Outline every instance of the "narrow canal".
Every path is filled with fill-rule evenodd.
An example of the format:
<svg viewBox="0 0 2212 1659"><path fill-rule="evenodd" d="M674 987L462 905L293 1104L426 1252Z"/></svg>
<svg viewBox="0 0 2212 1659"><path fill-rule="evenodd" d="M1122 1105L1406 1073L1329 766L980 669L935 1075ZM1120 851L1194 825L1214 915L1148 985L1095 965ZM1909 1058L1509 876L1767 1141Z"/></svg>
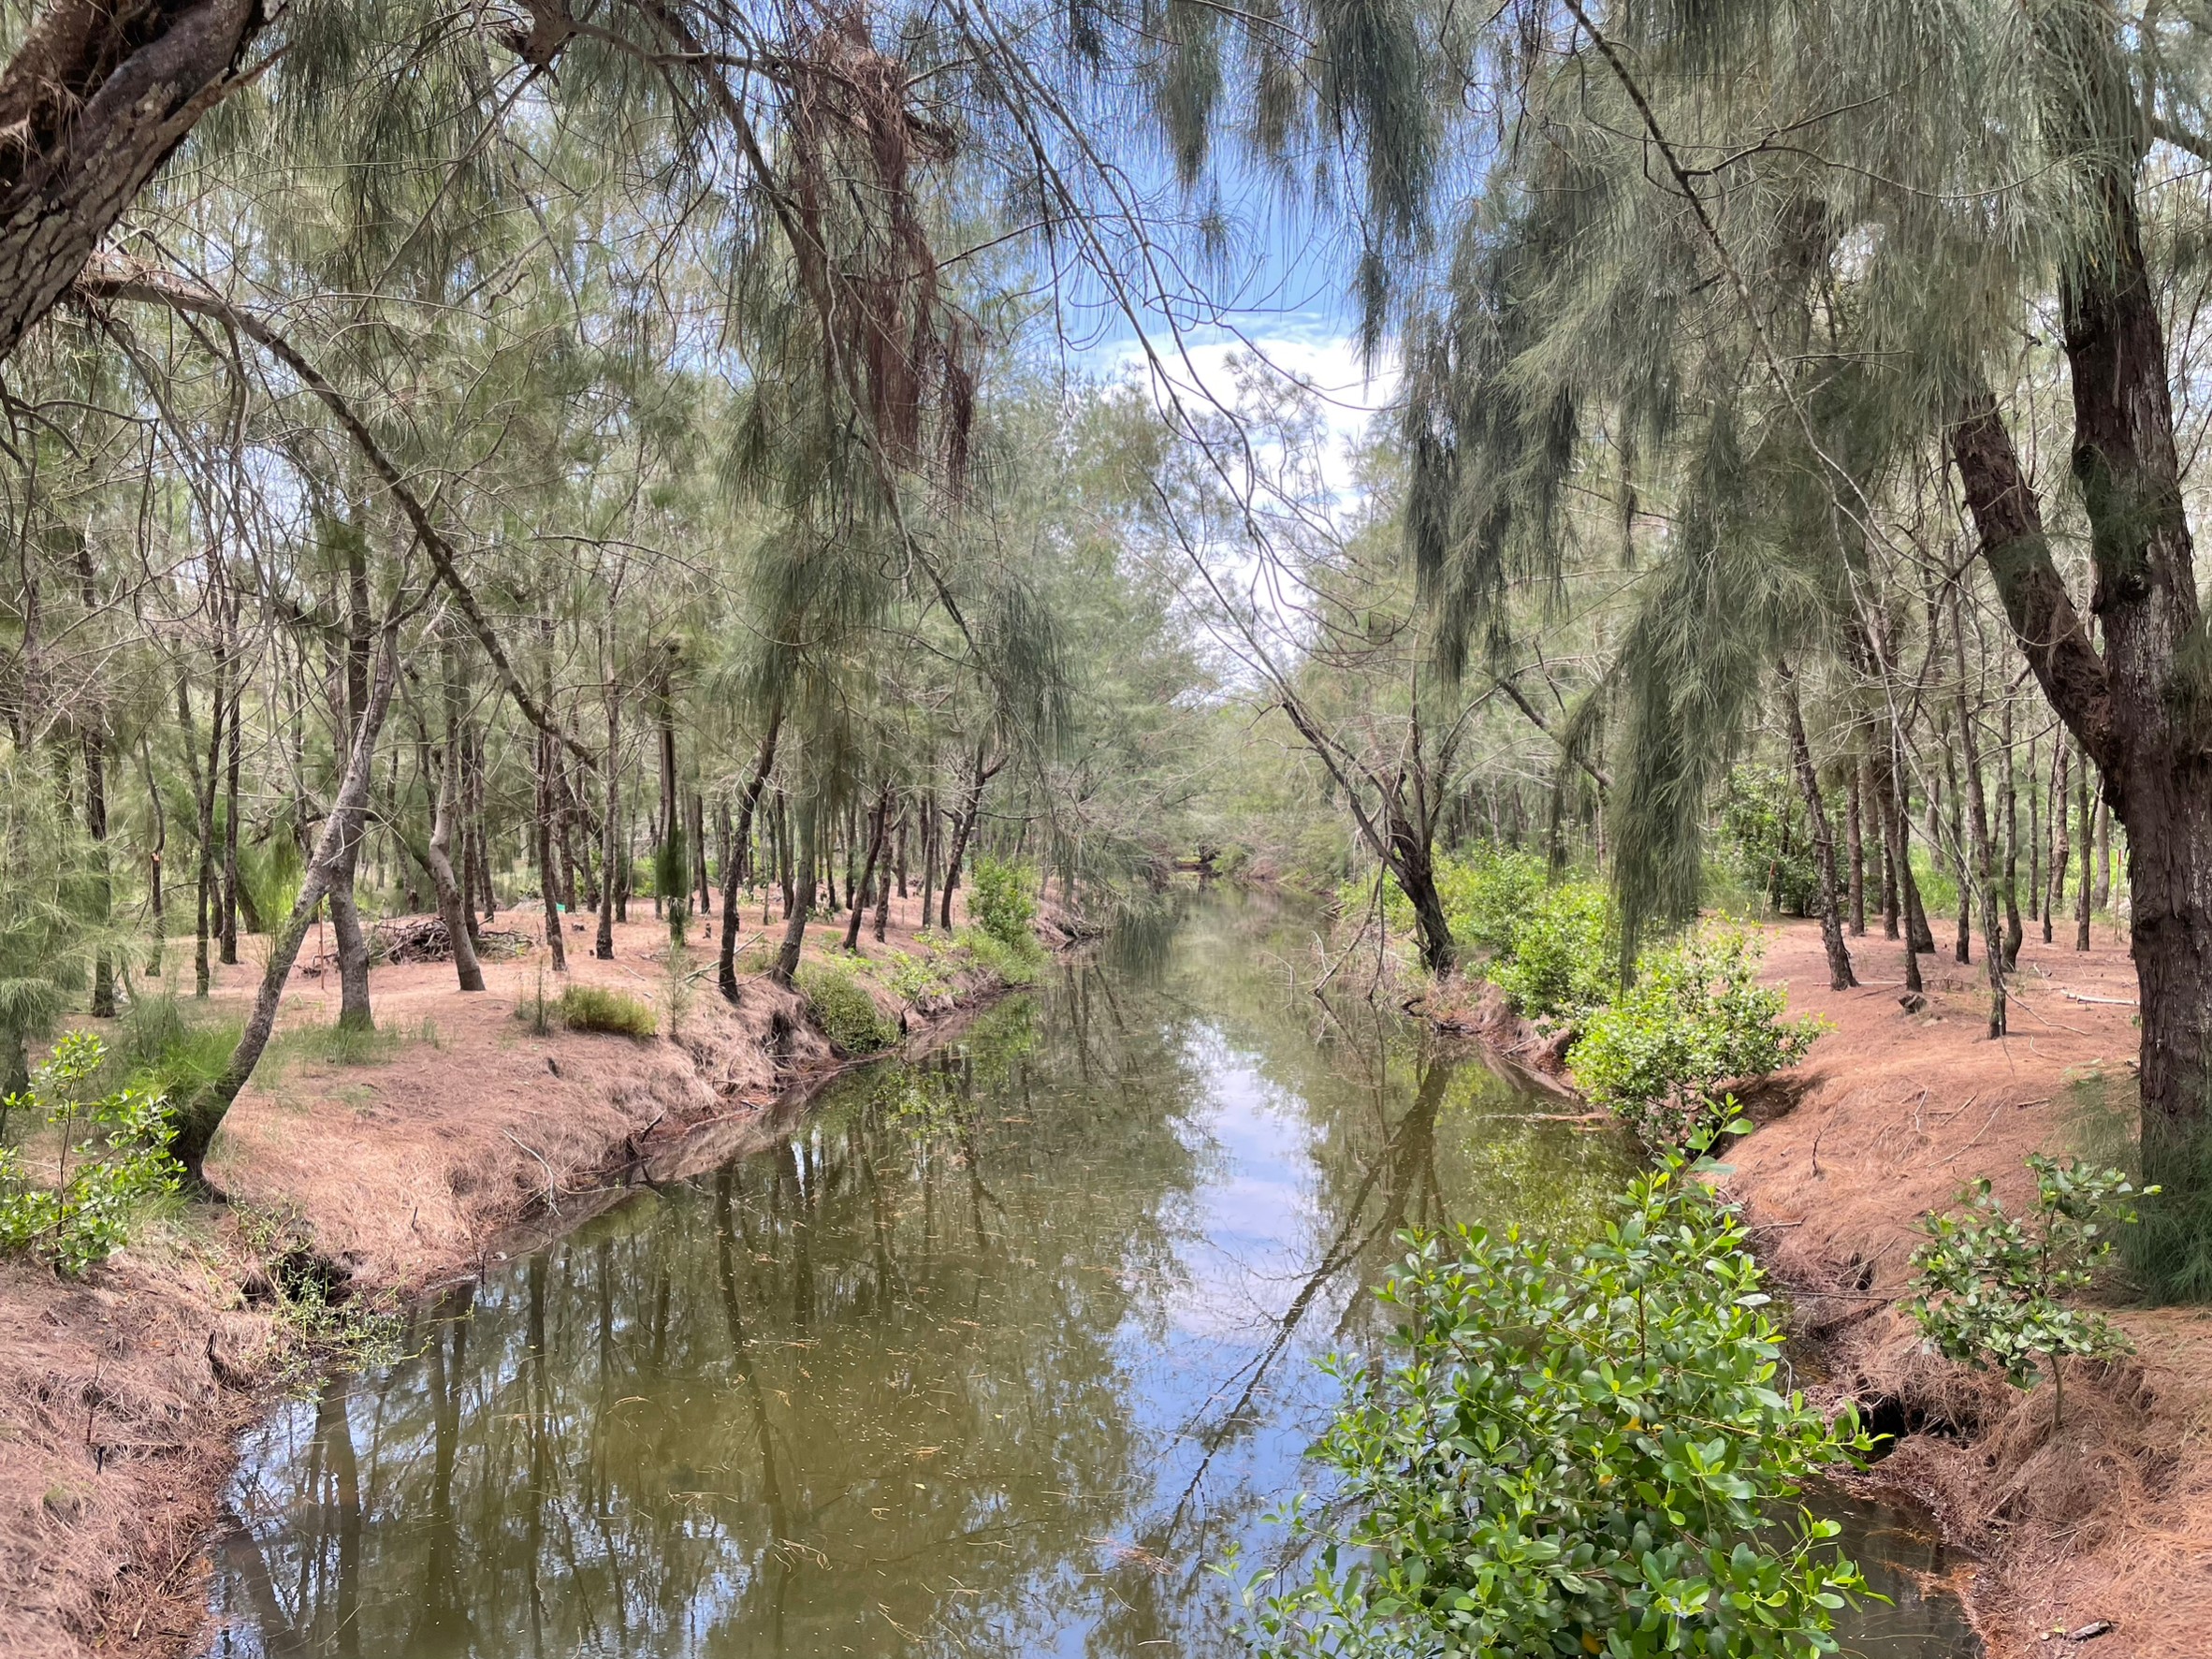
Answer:
<svg viewBox="0 0 2212 1659"><path fill-rule="evenodd" d="M1314 922L1298 907L1223 894L1133 925L985 1014L956 1044L922 1061L866 1069L835 1084L785 1139L714 1172L639 1195L420 1320L408 1359L281 1411L248 1438L214 1589L215 1653L438 1659L568 1656L1068 1655L1203 1659L1240 1653L1237 1585L1211 1567L1238 1545L1250 1567L1282 1547L1271 1512L1314 1476L1302 1458L1336 1395L1319 1358L1375 1346L1387 1321L1373 1301L1402 1229L1513 1223L1563 1236L1585 1228L1631 1167L1619 1144L1560 1119L1558 1103L1357 1003L1331 1013L1305 993ZM1921 1592L1940 1556L1896 1516L1847 1507L1848 1541L1896 1605L1855 1615L1845 1647L1885 1659L1945 1659L1976 1652L1951 1602Z"/></svg>

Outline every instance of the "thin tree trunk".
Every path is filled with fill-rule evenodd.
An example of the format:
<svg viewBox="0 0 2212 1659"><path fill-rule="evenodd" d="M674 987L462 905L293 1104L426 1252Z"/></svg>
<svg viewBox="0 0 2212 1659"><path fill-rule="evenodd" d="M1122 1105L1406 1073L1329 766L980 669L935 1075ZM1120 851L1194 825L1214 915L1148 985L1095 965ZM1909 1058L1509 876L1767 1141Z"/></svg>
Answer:
<svg viewBox="0 0 2212 1659"><path fill-rule="evenodd" d="M2053 765L2050 785L2050 819L2052 837L2048 882L2045 896L2043 919L2044 943L2054 942L2053 914L2062 912L2065 895L2065 881L2072 855L2069 829L2069 798L2071 791L2071 749L2062 735L2055 739Z"/></svg>
<svg viewBox="0 0 2212 1659"><path fill-rule="evenodd" d="M594 955L600 960L612 960L614 953L614 935L621 849L618 841L620 706L619 685L610 675L605 694L605 715L607 737L603 828L601 892ZM610 623L608 651L610 662L612 654Z"/></svg>
<svg viewBox="0 0 2212 1659"><path fill-rule="evenodd" d="M1949 832L1958 899L1955 956L1960 964L1971 964L1971 926L1973 883L1957 757L1951 744L1943 742L1943 770L1949 800Z"/></svg>
<svg viewBox="0 0 2212 1659"><path fill-rule="evenodd" d="M1831 988L1840 991L1857 984L1843 934L1834 843L1802 716L1801 701L1796 679L1786 662L1777 662L1795 771L1811 829L1819 884L1820 919Z"/></svg>
<svg viewBox="0 0 2212 1659"><path fill-rule="evenodd" d="M2079 759L2077 792L2079 841L2081 851L2081 866L2076 894L2076 934L2074 950L2085 953L2091 949L2091 916L2093 880L2094 833L2091 783L2093 765L2085 752Z"/></svg>
<svg viewBox="0 0 2212 1659"><path fill-rule="evenodd" d="M166 814L153 770L149 739L142 732L139 749L148 796L153 842L149 856L150 926L153 938L147 964L149 976L161 977L166 951L166 924L163 880L166 842Z"/></svg>
<svg viewBox="0 0 2212 1659"><path fill-rule="evenodd" d="M2020 830L2018 819L2018 781L2015 751L2015 718L2013 699L2008 694L2001 703L2001 739L2003 750L2004 825L2005 848L2003 868L2004 931L2003 966L2007 971L2016 971L2024 937L2018 896Z"/></svg>
<svg viewBox="0 0 2212 1659"><path fill-rule="evenodd" d="M1975 735L1967 686L1968 662L1961 605L1956 585L1952 593L1952 620L1957 650L1956 716L1957 720L1968 787L1972 845L1979 892L1981 923L1989 995L1987 1032L1992 1041L2005 1036L2007 1025L2007 995L2004 978L2004 949L2000 930L1995 857L1982 772L1981 754Z"/></svg>
<svg viewBox="0 0 2212 1659"><path fill-rule="evenodd" d="M1855 760L1850 774L1847 805L1847 848L1849 863L1849 910L1850 932L1862 938L1866 932L1866 866L1862 815L1866 766L1862 756Z"/></svg>
<svg viewBox="0 0 2212 1659"><path fill-rule="evenodd" d="M229 660L221 906L220 959L226 966L238 964L239 869L238 857L241 753L242 677L237 634L238 596L217 597L227 612L221 625L228 638L227 655Z"/></svg>
<svg viewBox="0 0 2212 1659"><path fill-rule="evenodd" d="M798 845L792 861L797 885L786 919L783 938L773 975L777 983L788 989L793 985L804 946L806 926L809 919L817 893L816 803L811 791L801 795L796 810Z"/></svg>
<svg viewBox="0 0 2212 1659"><path fill-rule="evenodd" d="M889 784L881 787L873 819L866 858L857 882L849 885L851 910L844 942L844 949L850 953L857 951L859 935L866 917L867 898L884 849L891 805L891 793Z"/></svg>
<svg viewBox="0 0 2212 1659"><path fill-rule="evenodd" d="M723 867L723 911L718 968L718 985L724 997L735 1003L740 996L735 966L737 933L741 924L738 890L747 864L746 851L750 841L755 812L776 755L782 720L782 706L779 701L771 706L765 730L739 805L732 849Z"/></svg>
<svg viewBox="0 0 2212 1659"><path fill-rule="evenodd" d="M553 822L554 805L553 772L559 762L559 752L543 731L533 729L534 824L534 847L546 939L551 966L556 973L567 972L563 918L555 885Z"/></svg>
<svg viewBox="0 0 2212 1659"><path fill-rule="evenodd" d="M438 908L446 929L459 991L483 992L485 982L472 938L467 900L452 865L451 854L463 797L462 734L458 652L449 640L443 651L444 717L445 723L433 822L425 862L430 873Z"/></svg>

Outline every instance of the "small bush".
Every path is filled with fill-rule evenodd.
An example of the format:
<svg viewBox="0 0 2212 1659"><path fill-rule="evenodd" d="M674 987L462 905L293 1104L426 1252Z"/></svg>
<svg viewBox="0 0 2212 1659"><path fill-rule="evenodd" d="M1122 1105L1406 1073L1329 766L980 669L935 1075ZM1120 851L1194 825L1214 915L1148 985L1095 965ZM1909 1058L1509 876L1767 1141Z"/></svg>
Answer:
<svg viewBox="0 0 2212 1659"><path fill-rule="evenodd" d="M1542 891L1515 931L1508 958L1493 962L1486 971L1520 1013L1579 1028L1593 1011L1608 1001L1618 987L1618 930L1613 906L1605 890L1596 883L1569 880Z"/></svg>
<svg viewBox="0 0 2212 1659"><path fill-rule="evenodd" d="M191 1099L223 1074L242 1032L241 1019L196 1019L174 996L157 995L135 997L120 1018L103 1067L101 1085L110 1091L129 1084L175 1100Z"/></svg>
<svg viewBox="0 0 2212 1659"><path fill-rule="evenodd" d="M2041 1368L2048 1368L2054 1383L2053 1428L2062 1408L2062 1361L2069 1357L2109 1359L2132 1351L2128 1338L2100 1315L2066 1308L2059 1295L2089 1288L2096 1267L2112 1252L2114 1227L2135 1223L2134 1186L2120 1171L2034 1155L2026 1161L2037 1179L2036 1208L2025 1218L2009 1215L1986 1177L1961 1190L1964 1216L1932 1215L1923 1224L1929 1240L1911 1258L1917 1295L1912 1310L1931 1348L1980 1369L2001 1369L2015 1388L2032 1389Z"/></svg>
<svg viewBox="0 0 2212 1659"><path fill-rule="evenodd" d="M1037 911L1032 871L1025 866L983 856L974 864L968 907L972 920L983 931L1001 943L1018 949L1026 942L1035 942L1031 929Z"/></svg>
<svg viewBox="0 0 2212 1659"><path fill-rule="evenodd" d="M813 1018L836 1048L848 1055L872 1054L899 1041L898 1026L882 1016L872 998L849 969L830 963L803 963L796 975L796 983Z"/></svg>
<svg viewBox="0 0 2212 1659"><path fill-rule="evenodd" d="M571 983L564 986L558 1004L561 1023L571 1030L624 1035L637 1039L652 1038L658 1030L657 1015L648 1004L625 993L597 986Z"/></svg>
<svg viewBox="0 0 2212 1659"><path fill-rule="evenodd" d="M1346 1370L1349 1396L1315 1454L1342 1477L1341 1495L1319 1523L1292 1509L1293 1528L1321 1548L1311 1579L1259 1605L1257 1637L1262 1652L1365 1659L1441 1653L1792 1656L1832 1651L1832 1614L1864 1588L1859 1573L1833 1546L1840 1528L1788 1502L1822 1466L1856 1462L1872 1445L1849 1411L1832 1421L1779 1385L1782 1339L1740 1225L1679 1157L1633 1183L1602 1240L1566 1262L1520 1234L1463 1230L1456 1251L1421 1243L1382 1294L1405 1315L1398 1358L1384 1368Z"/></svg>
<svg viewBox="0 0 2212 1659"><path fill-rule="evenodd" d="M1010 987L1021 987L1035 984L1045 953L1034 936L1025 936L1021 943L1010 944L976 926L958 929L953 938L953 949L965 953L971 961Z"/></svg>
<svg viewBox="0 0 2212 1659"><path fill-rule="evenodd" d="M183 1171L167 1153L171 1128L166 1099L142 1087L128 1087L88 1100L81 1088L103 1069L106 1045L90 1032L64 1036L51 1059L33 1074L31 1090L8 1098L10 1113L36 1112L60 1130L55 1177L51 1186L32 1180L15 1148L0 1148L0 1250L35 1255L65 1273L79 1273L127 1244L130 1215L138 1204L177 1191Z"/></svg>
<svg viewBox="0 0 2212 1659"><path fill-rule="evenodd" d="M1799 1062L1825 1027L1817 1018L1783 1020L1787 987L1764 987L1755 980L1761 947L1757 936L1738 928L1705 927L1639 958L1637 982L1589 1019L1570 1056L1576 1082L1592 1102L1618 1113L1653 1145L1680 1147L1731 1112L1717 1087L1726 1081L1759 1077Z"/></svg>
<svg viewBox="0 0 2212 1659"><path fill-rule="evenodd" d="M867 969L904 1001L922 1007L952 995L953 987L950 977L939 963L927 957L915 957L902 951L891 950L886 956L870 963Z"/></svg>

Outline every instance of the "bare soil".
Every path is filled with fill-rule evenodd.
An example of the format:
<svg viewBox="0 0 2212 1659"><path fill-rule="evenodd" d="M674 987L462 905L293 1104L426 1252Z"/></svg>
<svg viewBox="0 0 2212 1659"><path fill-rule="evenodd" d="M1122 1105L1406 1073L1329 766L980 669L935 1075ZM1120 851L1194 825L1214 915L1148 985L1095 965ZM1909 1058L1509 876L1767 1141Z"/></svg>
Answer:
<svg viewBox="0 0 2212 1659"><path fill-rule="evenodd" d="M530 1230L554 1230L591 1213L638 1164L738 1145L775 1115L765 1110L838 1062L794 997L752 975L734 1008L714 988L719 918L694 920L686 974L670 972L667 928L634 900L610 962L589 956L591 919L574 919L566 939L571 981L625 991L657 1009L662 1034L648 1040L538 1028L530 1012L541 993L559 998L536 910L502 912L497 925L530 933L528 953L485 964L486 992L461 995L448 963L402 963L371 969L371 996L382 1041L366 1064L336 1064L295 1055L265 1068L231 1110L210 1155L209 1176L228 1201L185 1205L76 1283L21 1262L0 1265L0 1656L169 1655L190 1651L202 1628L207 1556L240 1430L268 1405L280 1332L268 1291L273 1264L255 1251L272 1216L305 1238L343 1297L390 1300L479 1272ZM313 939L285 997L279 1033L335 1023L336 974L317 970ZM949 1003L922 1011L872 986L885 1011L918 1031L951 1021L996 986L967 974ZM257 940L241 940L242 964L217 971L213 1001L242 1007L258 981ZM895 900L886 946L864 933L863 954L918 950L919 899ZM810 956L840 948L842 925L826 920L809 928ZM757 907L747 915L746 946L764 934ZM1039 928L1053 944L1069 937L1050 917ZM190 972L185 953L170 949L169 973Z"/></svg>
<svg viewBox="0 0 2212 1659"><path fill-rule="evenodd" d="M1807 922L1773 931L1767 976L1789 982L1792 1011L1819 1013L1833 1025L1801 1067L1752 1104L1762 1127L1729 1149L1729 1189L1746 1203L1764 1256L1797 1294L1793 1321L1828 1372L1828 1386L1855 1396L1899 1442L1864 1482L1928 1507L1949 1537L1976 1556L1957 1585L1992 1654L2062 1659L2077 1651L2125 1659L2212 1652L2212 1314L2191 1309L2115 1310L2139 1352L2126 1363L2069 1369L2062 1425L2053 1433L2050 1387L2026 1391L1927 1354L1903 1302L1918 1220L1951 1202L1963 1184L1985 1175L2008 1201L2031 1199L2030 1153L2075 1154L2090 1139L2099 1078L2132 1078L2136 981L2124 941L2100 924L2089 953L2070 949L2071 923L2050 946L2030 927L2004 1041L1988 1040L1983 967L1923 956L1929 1005L1917 1014L1901 1008L1901 947L1876 935L1850 940L1861 988L1829 992L1817 926ZM2105 1622L2110 1632L2079 1644L2059 1636Z"/></svg>

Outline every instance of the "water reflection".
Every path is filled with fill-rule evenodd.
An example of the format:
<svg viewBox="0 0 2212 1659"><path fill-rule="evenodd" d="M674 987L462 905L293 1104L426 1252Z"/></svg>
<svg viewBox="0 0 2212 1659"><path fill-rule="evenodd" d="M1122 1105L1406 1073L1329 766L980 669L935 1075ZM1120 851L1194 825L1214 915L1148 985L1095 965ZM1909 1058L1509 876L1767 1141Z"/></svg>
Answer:
<svg viewBox="0 0 2212 1659"><path fill-rule="evenodd" d="M249 1441L215 1592L219 1652L362 1655L736 1654L1233 1654L1232 1590L1204 1567L1235 1540L1264 1552L1277 1537L1262 1518L1304 1477L1302 1457L1333 1395L1312 1361L1377 1335L1371 1288L1389 1269L1396 1230L1478 1220L1572 1231L1623 1176L1619 1151L1552 1118L1507 1078L1427 1052L1390 1021L1288 994L1288 964L1307 958L1305 918L1226 895L1117 936L926 1062L856 1074L779 1144L700 1179L641 1195L424 1321L417 1357L281 1413Z"/></svg>

